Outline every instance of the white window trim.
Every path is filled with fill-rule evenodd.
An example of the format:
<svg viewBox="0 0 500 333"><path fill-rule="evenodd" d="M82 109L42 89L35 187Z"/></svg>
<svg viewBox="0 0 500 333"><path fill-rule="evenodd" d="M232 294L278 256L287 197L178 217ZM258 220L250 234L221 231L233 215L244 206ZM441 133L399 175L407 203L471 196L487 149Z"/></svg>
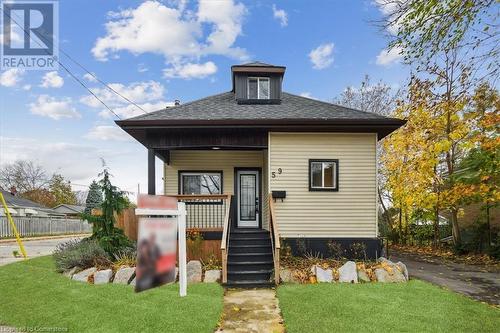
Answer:
<svg viewBox="0 0 500 333"><path fill-rule="evenodd" d="M312 167L311 166L310 175L310 183L311 181L310 187L314 189L336 189L337 178L336 170L338 166L337 165L338 163L334 161L312 161L311 164L321 164L321 186L314 186L313 181ZM324 171L325 173L325 164L330 164L328 163L333 163L333 167L332 174L333 186L325 186L324 182L325 178Z"/></svg>
<svg viewBox="0 0 500 333"><path fill-rule="evenodd" d="M220 178L220 182L219 186L221 187L220 189L220 193L214 193L217 194L222 194L223 192L222 185L223 180L222 178L223 176L221 172L187 172L181 171L180 174L180 183L179 194L182 195L188 195L191 193L185 194L183 192L184 187L183 180L183 176L199 176L203 175L214 176L219 176Z"/></svg>
<svg viewBox="0 0 500 333"><path fill-rule="evenodd" d="M249 96L249 82L251 79L256 80L257 80L257 99L270 99L271 95L270 77L248 77L247 80L247 98L250 99ZM265 81L267 81L269 85L268 88L269 94L267 98L260 98L260 86L259 82L260 80Z"/></svg>

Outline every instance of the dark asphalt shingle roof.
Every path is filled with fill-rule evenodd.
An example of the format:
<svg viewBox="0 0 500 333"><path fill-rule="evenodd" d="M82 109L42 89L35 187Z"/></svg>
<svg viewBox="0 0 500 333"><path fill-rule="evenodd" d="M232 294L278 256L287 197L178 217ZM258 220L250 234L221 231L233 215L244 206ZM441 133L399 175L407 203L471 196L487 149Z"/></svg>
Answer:
<svg viewBox="0 0 500 333"><path fill-rule="evenodd" d="M282 120L286 119L305 120L384 120L389 119L374 113L366 112L283 92L280 104L237 104L233 91L211 96L177 106L164 109L147 114L128 119L126 121L171 120Z"/></svg>
<svg viewBox="0 0 500 333"><path fill-rule="evenodd" d="M23 198L18 195L13 195L8 191L1 190L2 193L7 204L8 205L16 207L20 207L39 208L48 208L37 203L27 199Z"/></svg>

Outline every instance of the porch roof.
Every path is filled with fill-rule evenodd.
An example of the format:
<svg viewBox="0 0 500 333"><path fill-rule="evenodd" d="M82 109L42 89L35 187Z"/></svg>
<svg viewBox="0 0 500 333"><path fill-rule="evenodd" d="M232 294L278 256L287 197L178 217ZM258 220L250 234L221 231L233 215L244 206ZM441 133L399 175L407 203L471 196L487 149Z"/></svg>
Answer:
<svg viewBox="0 0 500 333"><path fill-rule="evenodd" d="M214 146L223 149L267 149L267 132L272 131L377 133L379 140L404 124L404 120L383 116L283 92L280 104L240 104L236 101L234 93L230 91L132 118L116 121L116 124L148 148L155 149L157 155L162 156L163 160L168 160L168 151L175 149L209 149Z"/></svg>

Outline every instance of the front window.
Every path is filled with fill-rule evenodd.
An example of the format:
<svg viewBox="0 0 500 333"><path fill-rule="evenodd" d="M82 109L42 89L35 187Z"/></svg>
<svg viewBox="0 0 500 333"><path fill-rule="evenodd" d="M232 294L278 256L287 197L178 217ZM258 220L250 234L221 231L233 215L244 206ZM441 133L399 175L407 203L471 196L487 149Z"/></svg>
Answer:
<svg viewBox="0 0 500 333"><path fill-rule="evenodd" d="M222 172L180 172L180 194L187 195L201 195L222 194Z"/></svg>
<svg viewBox="0 0 500 333"><path fill-rule="evenodd" d="M309 188L311 192L316 190L323 191L338 191L338 160L309 160L309 173L310 183Z"/></svg>
<svg viewBox="0 0 500 333"><path fill-rule="evenodd" d="M254 78L249 78L248 81L248 99L270 99L270 82L269 78L256 77Z"/></svg>

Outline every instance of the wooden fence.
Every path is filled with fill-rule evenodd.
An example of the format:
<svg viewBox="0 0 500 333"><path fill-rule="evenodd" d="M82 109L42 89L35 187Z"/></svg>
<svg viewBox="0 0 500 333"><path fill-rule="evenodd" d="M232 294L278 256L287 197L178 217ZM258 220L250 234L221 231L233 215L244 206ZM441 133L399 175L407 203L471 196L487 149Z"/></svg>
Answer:
<svg viewBox="0 0 500 333"><path fill-rule="evenodd" d="M71 234L88 233L92 232L92 227L88 222L78 219L55 218L45 217L13 217L14 223L21 237L37 236L42 235L52 235ZM14 238L15 236L13 231L6 217L0 217L0 238Z"/></svg>

